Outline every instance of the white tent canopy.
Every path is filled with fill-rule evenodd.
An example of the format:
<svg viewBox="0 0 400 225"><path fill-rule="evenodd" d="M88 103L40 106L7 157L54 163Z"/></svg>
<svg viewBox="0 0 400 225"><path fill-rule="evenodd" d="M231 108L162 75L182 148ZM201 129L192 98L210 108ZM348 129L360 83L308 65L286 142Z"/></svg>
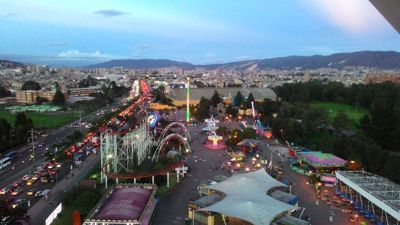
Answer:
<svg viewBox="0 0 400 225"><path fill-rule="evenodd" d="M288 210L296 208L296 207L277 200L267 195L267 191L272 188L280 186L287 186L273 178L263 169L253 172L235 175L222 182L208 186L208 188L222 192L227 195L225 198L215 204L205 208L199 209L202 211L210 211L242 219L252 223L255 225L269 225L276 216Z"/></svg>

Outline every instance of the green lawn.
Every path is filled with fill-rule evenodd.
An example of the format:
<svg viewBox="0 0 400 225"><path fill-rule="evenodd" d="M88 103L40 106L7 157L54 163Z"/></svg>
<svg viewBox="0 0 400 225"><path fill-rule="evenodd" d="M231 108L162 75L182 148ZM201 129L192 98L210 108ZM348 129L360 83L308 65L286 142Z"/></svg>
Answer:
<svg viewBox="0 0 400 225"><path fill-rule="evenodd" d="M349 117L351 119L357 124L358 124L360 119L366 114L369 112L366 109L352 106L347 104L342 103L328 102L314 102L310 103L310 106L314 108L324 108L328 111L329 115L329 119L333 121L334 117L335 118L338 111L342 111L346 113Z"/></svg>
<svg viewBox="0 0 400 225"><path fill-rule="evenodd" d="M79 113L73 112L69 111L71 112L50 112L46 113L32 112L25 112L28 117L32 118L35 128L47 128L52 129L60 127L75 120L79 118ZM0 109L0 118L4 118L5 119L12 125L14 125L15 117L16 115L10 112L3 109Z"/></svg>

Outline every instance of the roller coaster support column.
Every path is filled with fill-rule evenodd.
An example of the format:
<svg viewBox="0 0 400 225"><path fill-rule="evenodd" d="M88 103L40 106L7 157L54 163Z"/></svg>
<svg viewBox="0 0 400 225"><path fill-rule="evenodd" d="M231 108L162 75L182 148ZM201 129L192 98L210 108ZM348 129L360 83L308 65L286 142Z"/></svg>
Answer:
<svg viewBox="0 0 400 225"><path fill-rule="evenodd" d="M116 179L116 184L120 183L119 182L119 179L117 177Z"/></svg>
<svg viewBox="0 0 400 225"><path fill-rule="evenodd" d="M134 178L134 184L136 184L137 180L136 182L136 178Z"/></svg>
<svg viewBox="0 0 400 225"><path fill-rule="evenodd" d="M167 172L167 188L171 187L170 186L170 174L171 173Z"/></svg>
<svg viewBox="0 0 400 225"><path fill-rule="evenodd" d="M154 185L155 182L154 177L153 175L152 177L152 184Z"/></svg>

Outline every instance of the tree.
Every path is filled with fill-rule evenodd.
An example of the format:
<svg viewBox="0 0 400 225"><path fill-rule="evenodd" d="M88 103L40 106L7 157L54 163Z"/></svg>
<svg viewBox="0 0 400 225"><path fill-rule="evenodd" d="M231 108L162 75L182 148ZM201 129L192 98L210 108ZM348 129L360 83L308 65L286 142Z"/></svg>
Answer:
<svg viewBox="0 0 400 225"><path fill-rule="evenodd" d="M17 113L14 126L14 132L18 143L19 142L24 141L26 140L28 136L28 132L34 127L33 124L32 119L27 117L25 113L24 112L21 112Z"/></svg>
<svg viewBox="0 0 400 225"><path fill-rule="evenodd" d="M213 96L212 96L210 101L211 103L211 105L215 106L213 107L218 106L216 105L222 102L222 100L219 95L219 94L215 89Z"/></svg>
<svg viewBox="0 0 400 225"><path fill-rule="evenodd" d="M73 207L77 210L83 215L87 215L89 212L96 204L99 200L101 196L97 193L92 191L87 190L80 194L74 201Z"/></svg>
<svg viewBox="0 0 400 225"><path fill-rule="evenodd" d="M250 94L248 95L245 105L247 109L252 108L252 103L251 105L252 101L254 104L255 100L254 97L252 93L248 93Z"/></svg>
<svg viewBox="0 0 400 225"><path fill-rule="evenodd" d="M203 96L200 100L197 111L196 112L194 116L195 116L198 121L201 121L205 119L206 118L210 117L209 105L209 101L205 98Z"/></svg>
<svg viewBox="0 0 400 225"><path fill-rule="evenodd" d="M232 105L228 105L226 109L226 114L233 116L231 117L236 117L238 113L238 109L233 107Z"/></svg>
<svg viewBox="0 0 400 225"><path fill-rule="evenodd" d="M237 107L241 107L241 106L244 102L244 98L240 91L239 90L234 98L233 103L233 105Z"/></svg>
<svg viewBox="0 0 400 225"><path fill-rule="evenodd" d="M0 152L4 150L8 149L10 142L11 125L5 119L1 118L0 119Z"/></svg>
<svg viewBox="0 0 400 225"><path fill-rule="evenodd" d="M0 85L0 98L7 97L13 96L12 95L12 93L8 90L7 89Z"/></svg>
<svg viewBox="0 0 400 225"><path fill-rule="evenodd" d="M32 80L28 81L27 81L22 85L21 90L40 90L41 88L40 84L34 81L30 81Z"/></svg>
<svg viewBox="0 0 400 225"><path fill-rule="evenodd" d="M52 103L56 105L64 105L65 103L65 97L63 93L62 94L61 90L58 89L58 91L57 89L53 98Z"/></svg>
<svg viewBox="0 0 400 225"><path fill-rule="evenodd" d="M242 135L241 135L243 139L255 139L257 136L255 129L254 129L251 127L246 127L248 128L244 128L242 132Z"/></svg>
<svg viewBox="0 0 400 225"><path fill-rule="evenodd" d="M340 110L341 111L338 111L334 120L333 125L338 128L349 128L352 122L346 113Z"/></svg>

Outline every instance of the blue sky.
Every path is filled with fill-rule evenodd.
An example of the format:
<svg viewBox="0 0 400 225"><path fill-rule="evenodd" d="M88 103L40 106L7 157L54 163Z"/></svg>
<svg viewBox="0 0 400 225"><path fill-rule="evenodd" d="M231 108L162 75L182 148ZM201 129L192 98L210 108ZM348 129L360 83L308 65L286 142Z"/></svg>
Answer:
<svg viewBox="0 0 400 225"><path fill-rule="evenodd" d="M16 1L0 0L0 56L23 61L40 62L50 62L50 64L85 64L113 59L130 58L134 59L147 58L159 58L183 61L199 64L204 64L292 55L302 55L327 54L365 50L391 50L400 51L400 36L367 0L244 0L226 1L204 0L199 1L165 0L142 1L118 0L70 0L66 1L46 0L20 0Z"/></svg>

